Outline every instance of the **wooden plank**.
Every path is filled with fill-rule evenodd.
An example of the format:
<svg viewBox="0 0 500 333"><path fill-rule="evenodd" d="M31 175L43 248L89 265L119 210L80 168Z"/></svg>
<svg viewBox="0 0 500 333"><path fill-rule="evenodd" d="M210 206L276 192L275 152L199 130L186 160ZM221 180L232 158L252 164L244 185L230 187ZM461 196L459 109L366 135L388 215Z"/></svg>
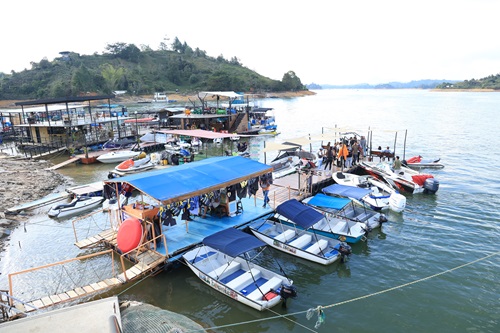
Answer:
<svg viewBox="0 0 500 333"><path fill-rule="evenodd" d="M84 291L85 290L86 293L92 293L96 291L89 285L82 287Z"/></svg>
<svg viewBox="0 0 500 333"><path fill-rule="evenodd" d="M103 281L110 286L114 286L115 285L123 283L118 279L116 278L109 278L111 279L107 279Z"/></svg>
<svg viewBox="0 0 500 333"><path fill-rule="evenodd" d="M101 240L95 237L96 236L92 236L88 238L88 240L95 244L99 243L100 241Z"/></svg>
<svg viewBox="0 0 500 333"><path fill-rule="evenodd" d="M143 270L136 265L132 267L128 270L130 271L137 275L142 274L143 272Z"/></svg>
<svg viewBox="0 0 500 333"><path fill-rule="evenodd" d="M27 312L26 309L27 308L23 305L25 304L20 303L16 303L15 306L15 308L22 312Z"/></svg>
<svg viewBox="0 0 500 333"><path fill-rule="evenodd" d="M35 307L39 309L43 308L44 306L43 302L39 299L38 300L32 301L31 304ZM28 311L32 311L36 309L33 308L28 306L27 309Z"/></svg>
<svg viewBox="0 0 500 333"><path fill-rule="evenodd" d="M127 280L128 277L129 279L128 272L127 273L127 278L126 277L125 279L125 273L122 273L117 276L117 280L118 279L123 283L127 281Z"/></svg>
<svg viewBox="0 0 500 333"><path fill-rule="evenodd" d="M66 294L71 298L76 298L80 296L73 290L69 291L67 291Z"/></svg>
<svg viewBox="0 0 500 333"><path fill-rule="evenodd" d="M49 296L51 300L54 304L60 303L61 301L61 299L57 296L59 295L52 295L50 296Z"/></svg>
<svg viewBox="0 0 500 333"><path fill-rule="evenodd" d="M60 299L62 302L66 301L70 299L70 296L66 293L62 293L57 295Z"/></svg>
<svg viewBox="0 0 500 333"><path fill-rule="evenodd" d="M137 272L136 274L133 270L132 272L130 269L126 271L126 274L129 280L133 279L137 276Z"/></svg>
<svg viewBox="0 0 500 333"><path fill-rule="evenodd" d="M103 288L97 283L93 283L89 285L96 291L100 290L101 289Z"/></svg>
<svg viewBox="0 0 500 333"><path fill-rule="evenodd" d="M86 293L82 288L78 287L74 289L74 290L78 296L81 296L86 294Z"/></svg>
<svg viewBox="0 0 500 333"><path fill-rule="evenodd" d="M99 285L100 289L104 289L109 287L108 284L103 281L101 281L97 283Z"/></svg>
<svg viewBox="0 0 500 333"><path fill-rule="evenodd" d="M42 298L41 299L41 300L44 305L45 306L49 306L53 305L53 303L51 299L49 299L51 298L47 296Z"/></svg>
<svg viewBox="0 0 500 333"><path fill-rule="evenodd" d="M82 240L74 244L78 247L81 248L89 246L91 244L92 244L90 240L89 239L86 239Z"/></svg>

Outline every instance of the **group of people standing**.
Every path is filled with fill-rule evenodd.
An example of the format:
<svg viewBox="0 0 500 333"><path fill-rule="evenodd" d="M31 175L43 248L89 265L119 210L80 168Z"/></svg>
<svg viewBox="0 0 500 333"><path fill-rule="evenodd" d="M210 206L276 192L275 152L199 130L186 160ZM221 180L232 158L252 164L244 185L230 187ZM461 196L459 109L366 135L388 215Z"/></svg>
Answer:
<svg viewBox="0 0 500 333"><path fill-rule="evenodd" d="M324 165L323 170L332 170L333 162L336 162L337 167L348 168L358 164L360 160L365 156L367 145L365 137L363 136L358 140L356 136L348 138L350 139L345 138L340 141L335 143L332 146L330 142L326 145L321 146L318 152L319 164L320 168L322 164Z"/></svg>

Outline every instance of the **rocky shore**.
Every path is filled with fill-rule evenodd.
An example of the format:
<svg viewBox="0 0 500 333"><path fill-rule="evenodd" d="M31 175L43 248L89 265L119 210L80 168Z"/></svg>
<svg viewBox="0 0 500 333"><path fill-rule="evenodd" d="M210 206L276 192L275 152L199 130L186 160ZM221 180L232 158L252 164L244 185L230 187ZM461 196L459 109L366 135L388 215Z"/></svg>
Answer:
<svg viewBox="0 0 500 333"><path fill-rule="evenodd" d="M0 250L3 249L4 242L12 229L16 227L18 223L29 219L28 215L22 212L14 215L6 213L7 209L23 203L25 203L39 199L53 192L62 185L68 185L72 184L72 180L54 171L45 170L53 164L51 162L16 158L5 156L0 156L0 171L1 175L0 180Z"/></svg>

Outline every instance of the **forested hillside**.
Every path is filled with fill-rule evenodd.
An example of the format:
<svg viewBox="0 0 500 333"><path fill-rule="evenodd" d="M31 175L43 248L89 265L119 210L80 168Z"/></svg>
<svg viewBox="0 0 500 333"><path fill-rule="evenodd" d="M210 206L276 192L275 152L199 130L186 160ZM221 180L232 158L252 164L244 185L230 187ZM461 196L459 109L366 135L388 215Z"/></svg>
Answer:
<svg viewBox="0 0 500 333"><path fill-rule="evenodd" d="M179 90L189 92L204 90L226 90L250 92L272 92L306 90L305 86L293 71L285 72L281 81L269 79L243 66L236 57L228 60L221 55L216 58L208 56L205 51L191 47L175 38L171 46L165 46L159 50L154 50L144 45L140 50L136 45L123 43L108 44L103 54L83 55L72 52L60 52L61 56L51 61L46 59L31 63L32 69L20 72L0 73L0 99L32 99L74 96L90 93L105 94L118 90L124 90L133 95L151 94L156 91L161 92Z"/></svg>
<svg viewBox="0 0 500 333"><path fill-rule="evenodd" d="M500 90L500 73L495 75L491 75L487 77L478 80L474 79L451 83L449 82L442 83L441 85L437 86L437 88L442 89L487 89Z"/></svg>

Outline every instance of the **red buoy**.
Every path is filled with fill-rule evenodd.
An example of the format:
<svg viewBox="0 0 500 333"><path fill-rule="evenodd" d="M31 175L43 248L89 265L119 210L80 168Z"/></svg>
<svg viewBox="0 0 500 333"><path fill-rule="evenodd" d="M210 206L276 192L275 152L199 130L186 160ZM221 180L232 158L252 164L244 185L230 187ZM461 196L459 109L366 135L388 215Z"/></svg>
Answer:
<svg viewBox="0 0 500 333"><path fill-rule="evenodd" d="M124 253L126 253L138 247L140 243L142 238L143 230L142 225L139 219L130 217L126 219L119 228L117 235L117 244L119 249Z"/></svg>

